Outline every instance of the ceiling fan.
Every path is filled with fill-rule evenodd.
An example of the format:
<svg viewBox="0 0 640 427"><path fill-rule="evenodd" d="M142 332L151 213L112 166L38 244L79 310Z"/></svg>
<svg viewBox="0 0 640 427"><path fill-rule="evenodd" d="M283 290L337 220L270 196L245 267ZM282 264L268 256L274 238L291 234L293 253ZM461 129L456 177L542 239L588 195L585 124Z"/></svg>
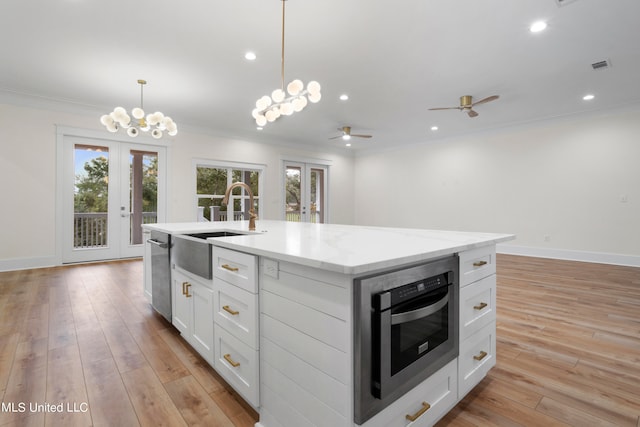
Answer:
<svg viewBox="0 0 640 427"><path fill-rule="evenodd" d="M467 112L468 116L472 118L478 116L477 112L473 110L474 106L486 103L492 101L496 100L500 97L497 95L490 96L475 102L473 102L472 96L468 95L460 96L460 106L456 107L430 108L429 110L439 110L456 109Z"/></svg>
<svg viewBox="0 0 640 427"><path fill-rule="evenodd" d="M371 138L372 136L373 135L357 134L351 134L351 127L349 126L343 126L342 128L338 128L338 130L342 132L342 135L340 135L333 137L329 138L330 140L334 139L341 138L344 140L348 140L352 137L363 138Z"/></svg>

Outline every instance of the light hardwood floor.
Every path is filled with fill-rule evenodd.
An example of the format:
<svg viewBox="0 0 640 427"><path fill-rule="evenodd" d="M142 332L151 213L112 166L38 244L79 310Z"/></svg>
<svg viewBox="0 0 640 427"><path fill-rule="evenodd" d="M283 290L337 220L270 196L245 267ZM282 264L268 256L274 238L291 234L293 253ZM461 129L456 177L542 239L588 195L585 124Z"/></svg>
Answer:
<svg viewBox="0 0 640 427"><path fill-rule="evenodd" d="M142 295L142 262L136 260L0 273L0 395L2 399L0 426L137 426L252 426L258 415L233 394L221 378L181 339L174 329L151 309ZM497 365L489 374L438 426L640 426L640 269L522 257L498 255ZM31 412L30 404L62 404L64 412Z"/></svg>

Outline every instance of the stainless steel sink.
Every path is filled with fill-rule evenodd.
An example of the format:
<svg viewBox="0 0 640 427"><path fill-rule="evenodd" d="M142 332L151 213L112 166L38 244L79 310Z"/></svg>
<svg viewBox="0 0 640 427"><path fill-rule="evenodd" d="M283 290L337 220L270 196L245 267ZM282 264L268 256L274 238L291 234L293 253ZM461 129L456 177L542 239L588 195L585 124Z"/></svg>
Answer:
<svg viewBox="0 0 640 427"><path fill-rule="evenodd" d="M207 242L206 238L217 237L222 237L243 235L242 233L238 233L223 231L217 231L213 232L209 232L175 235L171 236L173 245L171 251L173 263L178 267L206 279L212 279L212 245Z"/></svg>

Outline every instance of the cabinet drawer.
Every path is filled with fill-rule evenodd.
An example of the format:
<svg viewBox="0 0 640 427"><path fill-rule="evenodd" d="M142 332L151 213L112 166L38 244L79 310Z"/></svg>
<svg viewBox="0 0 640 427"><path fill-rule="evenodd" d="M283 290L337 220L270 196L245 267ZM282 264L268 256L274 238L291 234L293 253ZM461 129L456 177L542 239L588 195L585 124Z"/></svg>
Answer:
<svg viewBox="0 0 640 427"><path fill-rule="evenodd" d="M488 324L496 320L495 306L496 302L496 275L491 275L469 285L460 290L460 340L463 341Z"/></svg>
<svg viewBox="0 0 640 427"><path fill-rule="evenodd" d="M258 294L253 294L241 288L230 284L223 280L216 277L214 280L214 286L217 297L215 300L214 318L215 322L223 327L230 333L240 340L254 349L258 349L259 342L258 323Z"/></svg>
<svg viewBox="0 0 640 427"><path fill-rule="evenodd" d="M453 360L422 383L407 393L362 425L364 427L377 427L381 426L390 427L421 427L431 426L453 407L457 400L457 361ZM412 421L407 417L414 417L420 415ZM424 411L428 404L429 408ZM423 411L421 415L418 414Z"/></svg>
<svg viewBox="0 0 640 427"><path fill-rule="evenodd" d="M487 373L496 364L496 324L493 322L486 326L476 334L465 341L461 343L458 361L459 361L459 390L461 399L475 386L484 378Z"/></svg>
<svg viewBox="0 0 640 427"><path fill-rule="evenodd" d="M232 284L240 287L252 293L257 293L257 263L256 256L226 249L218 247L213 247L213 275Z"/></svg>
<svg viewBox="0 0 640 427"><path fill-rule="evenodd" d="M219 325L214 324L215 347L215 355L214 366L216 370L232 387L250 403L255 407L259 407L259 352L248 346L236 338Z"/></svg>
<svg viewBox="0 0 640 427"><path fill-rule="evenodd" d="M480 279L488 276L496 272L495 257L495 245L489 245L489 246L478 248L463 252L459 254L460 266L460 286L463 287Z"/></svg>

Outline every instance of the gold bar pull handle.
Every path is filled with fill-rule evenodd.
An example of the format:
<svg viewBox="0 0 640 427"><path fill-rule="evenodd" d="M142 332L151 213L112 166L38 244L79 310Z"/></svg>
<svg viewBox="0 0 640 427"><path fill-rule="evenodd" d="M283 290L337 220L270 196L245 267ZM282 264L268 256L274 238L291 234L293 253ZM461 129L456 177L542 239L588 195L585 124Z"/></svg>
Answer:
<svg viewBox="0 0 640 427"><path fill-rule="evenodd" d="M483 360L488 354L487 352L483 351L482 351L477 355L473 356L474 360L479 361Z"/></svg>
<svg viewBox="0 0 640 427"><path fill-rule="evenodd" d="M231 309L229 305L226 305L222 307L223 309L232 315L238 315L239 313L239 311L234 311L236 310Z"/></svg>
<svg viewBox="0 0 640 427"><path fill-rule="evenodd" d="M239 271L239 268L235 267L233 267L227 264L224 264L220 266L225 269L230 271L235 272Z"/></svg>
<svg viewBox="0 0 640 427"><path fill-rule="evenodd" d="M482 302L479 304L474 306L473 308L476 310L481 310L487 307L489 305L486 303Z"/></svg>
<svg viewBox="0 0 640 427"><path fill-rule="evenodd" d="M182 294L185 295L186 295L185 286L188 282L183 282L182 285Z"/></svg>
<svg viewBox="0 0 640 427"><path fill-rule="evenodd" d="M235 368L241 365L240 364L240 363L235 361L232 359L230 354L226 354L223 356L225 360Z"/></svg>
<svg viewBox="0 0 640 427"><path fill-rule="evenodd" d="M487 261L476 261L478 262L474 262L473 265L475 267L479 267L483 266L487 264Z"/></svg>
<svg viewBox="0 0 640 427"><path fill-rule="evenodd" d="M186 293L185 291L185 296L188 298L192 297L192 294L189 294L189 289L192 285L191 284L187 282L186 285L185 289Z"/></svg>
<svg viewBox="0 0 640 427"><path fill-rule="evenodd" d="M422 402L422 407L419 411L412 415L406 414L406 419L412 422L415 421L421 416L428 410L430 409L430 405L426 402Z"/></svg>

